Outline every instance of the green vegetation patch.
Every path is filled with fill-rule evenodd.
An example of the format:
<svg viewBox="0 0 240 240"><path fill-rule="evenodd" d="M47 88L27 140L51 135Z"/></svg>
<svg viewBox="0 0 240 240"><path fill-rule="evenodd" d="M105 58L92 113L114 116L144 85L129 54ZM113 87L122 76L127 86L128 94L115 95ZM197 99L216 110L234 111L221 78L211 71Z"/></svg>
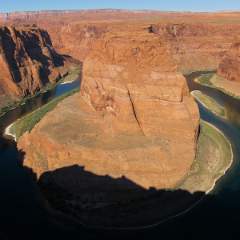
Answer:
<svg viewBox="0 0 240 240"><path fill-rule="evenodd" d="M203 85L210 86L212 86L213 85L210 80L211 80L212 76L213 78L214 73L206 73L208 74L204 74L197 78L196 81L197 82Z"/></svg>
<svg viewBox="0 0 240 240"><path fill-rule="evenodd" d="M220 177L224 175L227 170L231 165L233 158L232 148L230 143L226 137L216 128L212 125L204 121L201 121L201 130L198 142L197 152L195 160L188 175L185 178L178 187L182 189L187 190L191 192L201 191L208 192L213 189L215 183Z"/></svg>
<svg viewBox="0 0 240 240"><path fill-rule="evenodd" d="M204 94L200 91L198 90L194 90L196 91L192 91L191 93L197 101L201 103L202 105L215 114L220 117L223 117L223 119L226 115L224 107L223 107L212 98Z"/></svg>
<svg viewBox="0 0 240 240"><path fill-rule="evenodd" d="M60 101L69 96L79 91L79 88L77 88L62 95L54 99L38 109L20 119L19 119L15 122L14 122L10 128L10 133L15 135L17 140L26 132L30 132L33 128L47 113L55 108Z"/></svg>

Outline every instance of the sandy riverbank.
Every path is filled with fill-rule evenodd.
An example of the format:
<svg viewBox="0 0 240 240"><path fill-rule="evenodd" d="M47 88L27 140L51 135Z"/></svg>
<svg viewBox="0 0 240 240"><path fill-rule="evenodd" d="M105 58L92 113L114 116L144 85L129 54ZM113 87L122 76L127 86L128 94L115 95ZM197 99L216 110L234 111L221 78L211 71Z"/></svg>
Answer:
<svg viewBox="0 0 240 240"><path fill-rule="evenodd" d="M13 122L12 124L11 124L5 129L4 134L5 136L9 136L13 138L15 142L16 141L17 141L16 135L17 134L13 133L12 128L14 124Z"/></svg>
<svg viewBox="0 0 240 240"><path fill-rule="evenodd" d="M227 80L215 74L212 75L206 74L207 75L206 76L197 77L199 78L194 79L195 82L201 85L202 85L216 89L234 98L239 99L240 99L240 83ZM202 79L205 78L204 80Z"/></svg>
<svg viewBox="0 0 240 240"><path fill-rule="evenodd" d="M217 181L223 176L231 166L233 161L233 154L232 147L230 142L224 134L217 128L211 124L201 120L201 134L200 134L198 146L196 158L188 174L183 181L179 184L178 188L188 191L192 193L199 191L209 193L213 190L215 186Z"/></svg>

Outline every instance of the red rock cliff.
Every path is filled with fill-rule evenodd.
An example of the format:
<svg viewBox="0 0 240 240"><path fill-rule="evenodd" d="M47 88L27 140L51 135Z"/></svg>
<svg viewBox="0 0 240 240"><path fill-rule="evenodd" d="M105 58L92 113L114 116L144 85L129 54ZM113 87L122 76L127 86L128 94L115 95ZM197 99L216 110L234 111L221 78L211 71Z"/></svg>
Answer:
<svg viewBox="0 0 240 240"><path fill-rule="evenodd" d="M59 51L70 55L78 59L83 61L92 47L93 42L100 37L105 31L110 31L114 22L116 29L132 27L134 30L140 27L146 30L152 25L152 32L158 34L162 41L168 44L168 47L177 63L179 71L191 71L211 69L216 69L221 61L225 51L229 49L232 43L237 42L240 35L239 12L211 13L175 13L152 11L129 11L107 10L93 10L91 11L60 11L28 13L12 13L7 15L3 15L2 18L16 24L20 22L29 24L29 22L36 23L48 31L53 41L54 46Z"/></svg>
<svg viewBox="0 0 240 240"><path fill-rule="evenodd" d="M4 100L0 103L3 107L5 101L32 94L45 85L46 83L53 82L60 77L63 71L64 59L56 53L52 46L50 38L47 32L41 29L34 27L0 27L0 67L1 71L0 80L0 97Z"/></svg>
<svg viewBox="0 0 240 240"><path fill-rule="evenodd" d="M238 24L229 24L191 23L182 23L180 24L166 24L150 25L149 31L158 35L165 40L168 45L168 47L177 63L179 70L184 72L202 70L207 70L216 69L221 61L224 54L230 47L239 37L240 33L240 29Z"/></svg>
<svg viewBox="0 0 240 240"><path fill-rule="evenodd" d="M231 81L235 81L240 82L240 42L236 43L234 43L229 51L227 51L222 61L219 65L218 71L218 75L219 75L226 79Z"/></svg>

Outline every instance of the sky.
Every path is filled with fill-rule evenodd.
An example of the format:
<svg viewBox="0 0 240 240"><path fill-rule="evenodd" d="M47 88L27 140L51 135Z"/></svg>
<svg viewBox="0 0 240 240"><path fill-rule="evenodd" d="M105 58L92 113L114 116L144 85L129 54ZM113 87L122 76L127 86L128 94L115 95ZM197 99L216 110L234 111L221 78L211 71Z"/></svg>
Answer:
<svg viewBox="0 0 240 240"><path fill-rule="evenodd" d="M109 8L126 9L149 9L167 11L211 11L234 10L240 10L240 0L0 0L0 12L25 11L46 10L85 9Z"/></svg>

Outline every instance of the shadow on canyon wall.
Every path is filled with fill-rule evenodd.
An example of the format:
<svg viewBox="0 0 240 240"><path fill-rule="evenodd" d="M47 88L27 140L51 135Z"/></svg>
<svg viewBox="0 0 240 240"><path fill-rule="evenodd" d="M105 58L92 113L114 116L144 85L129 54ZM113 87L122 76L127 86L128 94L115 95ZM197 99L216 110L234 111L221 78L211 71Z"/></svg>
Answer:
<svg viewBox="0 0 240 240"><path fill-rule="evenodd" d="M164 211L173 213L179 205L183 207L205 194L200 192L192 194L182 190L170 191L158 191L154 189L146 190L124 177L118 179L114 179L108 176L98 176L92 173L85 171L84 168L76 165L45 173L40 177L39 184L33 170L22 165L24 158L24 153L18 151L14 142L9 143L15 145L15 152L7 153L1 158L0 165L0 239L15 239L18 237L26 239L97 239L101 238L106 239L206 239L238 239L240 218L240 192L227 192L220 197L212 195L206 196L200 204L185 214L154 227L140 230L107 230L93 229L79 225L70 217L66 217L59 213L53 212L45 199L39 190L39 186L50 202L58 201L54 208L59 208L64 212L72 211L72 216L92 212L94 217L94 211L88 209L87 204L86 192L91 194L95 192L109 191L115 189L127 194L117 202L113 191L108 193L107 198L100 194L100 200L98 197L90 199L92 203L96 201L101 203L101 199L113 200L118 204L122 204L122 209L129 211L133 211L135 218L124 218L124 211L119 213L123 214L122 222L126 225L135 221L136 225L157 221L161 220L160 216ZM76 190L77 194L64 191L54 184L53 179L61 179L66 186L70 186L72 190ZM69 209L67 205L61 205L61 199L71 200L77 198L77 202L82 204L78 206L73 204ZM96 216L100 213L109 218L110 210L118 211L110 206L102 211L98 211ZM131 200L131 192L133 191L140 196L141 204L137 201ZM232 199L232 204L226 204L225 199ZM130 201L124 207L124 201L126 204L128 193ZM85 184L77 188L81 182ZM116 212L112 215L116 216Z"/></svg>

